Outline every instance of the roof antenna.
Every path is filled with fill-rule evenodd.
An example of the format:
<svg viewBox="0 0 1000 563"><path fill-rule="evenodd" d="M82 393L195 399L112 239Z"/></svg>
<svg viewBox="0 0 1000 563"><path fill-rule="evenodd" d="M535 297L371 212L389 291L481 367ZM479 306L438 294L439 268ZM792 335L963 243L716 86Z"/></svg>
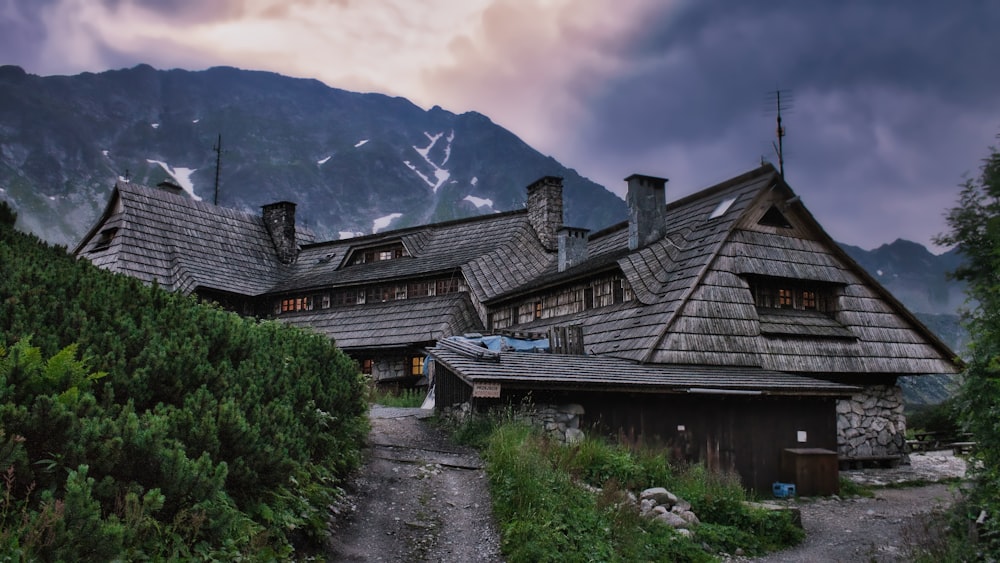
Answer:
<svg viewBox="0 0 1000 563"><path fill-rule="evenodd" d="M221 135L219 132L217 144L214 145L212 150L217 153L216 169L215 174L214 197L213 205L218 205L220 180L222 146Z"/></svg>
<svg viewBox="0 0 1000 563"><path fill-rule="evenodd" d="M130 177L130 172L128 168L126 168L124 179L126 183L130 182L131 176Z"/></svg>
<svg viewBox="0 0 1000 563"><path fill-rule="evenodd" d="M768 97L773 99L777 113L776 121L777 125L776 129L777 143L771 142L777 155L779 167L779 174L784 181L783 137L785 136L785 129L782 123L782 111L786 111L791 110L793 103L793 97L791 91L777 89Z"/></svg>

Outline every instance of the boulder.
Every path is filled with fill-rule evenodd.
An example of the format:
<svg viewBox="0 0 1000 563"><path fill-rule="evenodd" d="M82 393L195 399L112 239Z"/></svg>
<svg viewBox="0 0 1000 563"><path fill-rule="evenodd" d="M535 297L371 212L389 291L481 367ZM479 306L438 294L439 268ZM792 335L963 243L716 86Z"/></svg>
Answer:
<svg viewBox="0 0 1000 563"><path fill-rule="evenodd" d="M644 490L640 495L640 499L653 499L657 504L667 506L668 508L677 503L678 497L669 491L662 487L654 487Z"/></svg>
<svg viewBox="0 0 1000 563"><path fill-rule="evenodd" d="M664 523L676 529L681 528L688 528L692 525L679 515L671 512L665 512L656 515L654 519Z"/></svg>

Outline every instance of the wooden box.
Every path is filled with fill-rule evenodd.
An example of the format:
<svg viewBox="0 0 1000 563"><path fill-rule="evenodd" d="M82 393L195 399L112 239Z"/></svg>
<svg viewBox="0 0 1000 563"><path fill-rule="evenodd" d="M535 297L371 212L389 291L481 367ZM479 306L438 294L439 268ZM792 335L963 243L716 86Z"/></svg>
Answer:
<svg viewBox="0 0 1000 563"><path fill-rule="evenodd" d="M780 466L780 478L782 482L792 483L796 485L797 494L801 496L810 496L831 495L839 492L839 475L838 454L830 450L819 448L790 448L782 450Z"/></svg>

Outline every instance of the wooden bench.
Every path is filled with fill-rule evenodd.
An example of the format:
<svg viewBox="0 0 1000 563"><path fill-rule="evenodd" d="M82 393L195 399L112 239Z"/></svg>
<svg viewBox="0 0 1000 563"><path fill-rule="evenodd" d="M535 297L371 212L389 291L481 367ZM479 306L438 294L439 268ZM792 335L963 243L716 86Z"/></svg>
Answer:
<svg viewBox="0 0 1000 563"><path fill-rule="evenodd" d="M971 453L976 446L976 442L972 441L958 441L947 444L945 447L952 449L955 455L963 455Z"/></svg>

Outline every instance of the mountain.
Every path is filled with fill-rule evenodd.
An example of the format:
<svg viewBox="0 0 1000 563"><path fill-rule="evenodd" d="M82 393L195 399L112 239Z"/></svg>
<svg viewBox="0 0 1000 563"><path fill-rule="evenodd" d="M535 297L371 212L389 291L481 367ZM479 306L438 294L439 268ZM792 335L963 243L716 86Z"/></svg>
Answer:
<svg viewBox="0 0 1000 563"><path fill-rule="evenodd" d="M121 175L151 186L167 179L206 201L215 200L216 157L220 157L218 204L251 210L282 199L297 203L297 217L321 239L339 238L340 233L361 233L518 208L524 204L526 186L545 174L564 177L566 224L597 230L626 218L625 202L606 189L531 148L514 135L475 111L458 115L437 107L425 111L403 98L343 91L313 80L291 78L272 73L219 67L203 71L159 70L143 64L135 68L69 76L36 77L15 66L0 66L0 197L11 201L19 215L19 227L54 243L74 246L102 211L113 183ZM221 134L221 155L214 150Z"/></svg>

